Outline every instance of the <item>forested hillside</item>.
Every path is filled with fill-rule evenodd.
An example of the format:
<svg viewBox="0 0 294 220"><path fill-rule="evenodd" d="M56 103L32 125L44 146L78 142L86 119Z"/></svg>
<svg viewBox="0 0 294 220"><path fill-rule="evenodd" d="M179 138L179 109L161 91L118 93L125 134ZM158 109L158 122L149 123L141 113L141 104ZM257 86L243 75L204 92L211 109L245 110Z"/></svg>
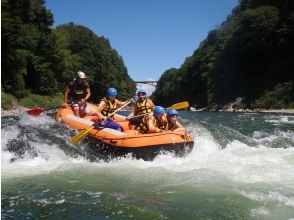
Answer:
<svg viewBox="0 0 294 220"><path fill-rule="evenodd" d="M98 37L90 30L88 28L70 23L65 25L58 26L53 32L59 42L55 42L58 47L58 57L56 60L57 65L55 71L56 74L60 77L59 81L65 86L64 82L68 82L70 80L69 76L71 76L70 72L75 72L74 69L80 69L86 73L89 81L90 81L92 94L91 99L98 101L104 96L108 87L114 87L118 88L120 98L125 99L132 97L135 92L136 88L134 81L130 77L127 72L127 68L125 67L121 56L119 56L116 50L112 49L108 40L103 37ZM73 69L68 71L64 68L68 65Z"/></svg>
<svg viewBox="0 0 294 220"><path fill-rule="evenodd" d="M241 108L275 108L290 107L294 108L294 64L293 60L294 48L293 40L294 38L294 0L241 0L239 5L233 10L231 15L227 17L226 21L214 30L212 30L191 57L186 58L186 60L179 69L170 69L164 72L158 83L158 87L153 96L156 102L164 106L168 106L173 103L184 100L190 101L195 107L200 108L215 104L221 106L233 101L238 97L242 98Z"/></svg>
<svg viewBox="0 0 294 220"><path fill-rule="evenodd" d="M108 39L96 36L92 31L85 27L71 23L58 26L55 30L51 27L54 21L52 13L44 7L44 1L38 0L3 0L1 3L2 8L1 21L2 59L1 80L2 86L1 90L7 93L11 93L18 98L23 98L32 94L55 96L65 90L65 86L73 79L76 72L80 70L85 71L92 90L91 101L98 102L101 97L105 95L106 88L110 86L118 88L120 98L125 99L130 97L134 94L136 89L134 81L130 78L120 55L112 48Z"/></svg>
<svg viewBox="0 0 294 220"><path fill-rule="evenodd" d="M216 105L221 107L241 97L240 108L294 108L294 92L293 61L294 47L293 43L294 35L294 0L240 0L239 4L219 27L209 32L207 37L194 52L178 69L174 68L165 71L158 82L158 86L153 96L155 103L167 106L185 100L189 101L194 107L199 108ZM91 101L96 102L102 97L109 86L117 87L119 91L119 98L124 99L131 97L136 89L134 81L130 78L121 56L112 48L108 39L102 36L97 36L87 27L71 23L52 28L54 20L52 13L44 7L44 0L2 0L1 19L2 60L1 91L12 94L19 99L35 95L57 97L62 102L61 97L66 85L71 81L78 70L84 71L90 84L92 92Z"/></svg>

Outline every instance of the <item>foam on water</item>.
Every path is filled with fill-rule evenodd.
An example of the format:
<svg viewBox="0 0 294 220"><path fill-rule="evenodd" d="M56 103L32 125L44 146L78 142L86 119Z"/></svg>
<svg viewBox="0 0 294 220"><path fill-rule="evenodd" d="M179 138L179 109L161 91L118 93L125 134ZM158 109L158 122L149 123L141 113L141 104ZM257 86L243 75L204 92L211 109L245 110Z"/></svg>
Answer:
<svg viewBox="0 0 294 220"><path fill-rule="evenodd" d="M191 153L185 157L176 157L172 154L162 154L157 156L154 161L135 160L131 156L124 158L120 158L107 162L102 161L96 162L91 162L81 155L73 157L67 151L82 151L85 143L81 143L72 146L69 142L73 134L66 133L64 128L56 127L55 121L48 116L34 117L25 116L20 118L17 125L2 127L1 151L2 169L2 179L54 173L86 173L91 176L107 175L111 178L125 178L133 184L138 183L164 185L173 186L167 190L171 194L175 193L174 189L199 186L207 187L211 190L228 189L232 192L257 204L251 210L252 218L276 219L284 210L288 212L285 216L289 219L289 211L294 208L294 129L282 129L285 123L288 127L292 122L290 115L286 118L275 116L267 116L263 122L274 125L273 129L261 129L257 126L250 132L246 133L226 124L210 124L206 121L188 123L188 130L193 132L195 145ZM30 146L38 150L38 156L33 158L25 157L11 163L11 158L15 155L5 150L10 140L19 138L20 136L29 142ZM65 203L64 198L60 197L56 200L51 200L47 198L38 198L37 203L48 204L60 204ZM249 120L257 123L258 115L238 115L240 120ZM48 138L53 141L42 139L44 133L48 133ZM102 192L90 192L98 198ZM125 194L115 194L118 200ZM279 126L272 121L267 120L279 120ZM74 178L68 181L79 181ZM237 126L239 122L234 122Z"/></svg>
<svg viewBox="0 0 294 220"><path fill-rule="evenodd" d="M86 161L83 157L73 158L65 154L65 152L61 149L59 145L55 144L50 144L46 143L42 140L34 135L34 130L30 131L30 135L34 137L34 140L27 140L27 135L22 135L21 138L28 142L33 149L37 149L38 153L37 157L32 158L25 154L22 159L19 159L12 163L11 160L15 156L13 152L10 152L6 149L8 142L14 139L19 140L19 135L24 131L20 131L22 126L29 126L36 129L40 129L41 128L47 130L48 133L57 137L66 139L70 140L70 136L65 136L55 132L54 130L51 130L51 125L56 123L51 117L45 115L38 117L34 117L26 115L21 115L19 122L20 127L16 125L3 128L1 132L1 149L2 177L28 176L42 173L46 173L52 171L67 168L66 164L69 165L73 163Z"/></svg>
<svg viewBox="0 0 294 220"><path fill-rule="evenodd" d="M48 156L47 159L41 156L31 159L24 159L9 163L12 156L10 152L4 150L8 140L15 138L21 133L17 126L5 127L2 131L2 138L1 142L2 150L2 176L29 175L56 170L69 169L70 166L77 163L87 166L94 166L99 167L104 166L125 169L139 169L158 168L166 170L168 172L179 172L188 173L194 170L205 169L215 172L230 178L235 181L239 181L248 183L261 182L276 182L282 180L286 183L294 180L294 173L288 170L294 170L294 148L291 147L287 149L279 148L269 148L264 146L264 143L272 141L277 138L283 136L290 139L294 139L293 131L281 132L275 132L269 136L259 131L255 131L253 139L258 143L254 148L237 140L230 141L223 150L208 130L198 124L196 125L191 125L187 128L192 131L195 137L195 143L193 151L187 156L182 158L175 157L171 154L164 154L160 155L153 161L134 160L131 157L114 160L108 163L103 162L97 163L91 163L83 157L73 158L65 154L63 150L56 144L49 145L39 140L36 142L30 142L31 146ZM52 119L46 116L40 117L24 117L20 119L19 124L47 128L50 133L50 125L55 123ZM65 136L62 138L70 140L70 136ZM78 146L68 145L74 149ZM63 136L56 132L56 136ZM34 167L36 169L27 169Z"/></svg>
<svg viewBox="0 0 294 220"><path fill-rule="evenodd" d="M294 124L294 116L288 115L269 115L267 116L266 117L265 122L266 122L278 125L281 124Z"/></svg>

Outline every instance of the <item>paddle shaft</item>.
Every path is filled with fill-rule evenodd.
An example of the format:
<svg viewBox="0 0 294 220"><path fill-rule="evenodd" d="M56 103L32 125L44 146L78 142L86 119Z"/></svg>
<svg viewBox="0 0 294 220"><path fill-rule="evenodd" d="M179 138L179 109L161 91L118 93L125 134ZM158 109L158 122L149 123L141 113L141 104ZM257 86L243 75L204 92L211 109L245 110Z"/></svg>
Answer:
<svg viewBox="0 0 294 220"><path fill-rule="evenodd" d="M87 136L90 131L94 128L94 124L96 123L93 123L89 128L83 131L76 135L71 139L71 143L74 144L78 143L81 140ZM106 118L108 118L114 115L114 114L122 109L130 103L132 101L128 101L128 102L124 104L124 105L117 109Z"/></svg>
<svg viewBox="0 0 294 220"><path fill-rule="evenodd" d="M64 106L59 106L57 107L51 108L43 109L43 111L47 111L56 109Z"/></svg>
<svg viewBox="0 0 294 220"><path fill-rule="evenodd" d="M171 106L166 109L173 109L177 110L184 109L189 107L189 103L186 101L178 103L171 105L173 106ZM146 113L144 114L133 116L127 119L137 118L138 117L142 117L151 113Z"/></svg>
<svg viewBox="0 0 294 220"><path fill-rule="evenodd" d="M57 106L59 107L49 108L45 109L39 108L30 109L26 111L29 115L33 115L37 116L35 115L40 115L42 112L56 109L61 107L63 106Z"/></svg>
<svg viewBox="0 0 294 220"><path fill-rule="evenodd" d="M142 117L146 115L150 114L152 113L144 113L144 114L133 116L128 119L130 119L140 117Z"/></svg>
<svg viewBox="0 0 294 220"><path fill-rule="evenodd" d="M119 111L125 107L129 104L130 104L131 101L129 101L122 106L114 111L114 112L107 116L107 118L109 118L115 114L115 113Z"/></svg>

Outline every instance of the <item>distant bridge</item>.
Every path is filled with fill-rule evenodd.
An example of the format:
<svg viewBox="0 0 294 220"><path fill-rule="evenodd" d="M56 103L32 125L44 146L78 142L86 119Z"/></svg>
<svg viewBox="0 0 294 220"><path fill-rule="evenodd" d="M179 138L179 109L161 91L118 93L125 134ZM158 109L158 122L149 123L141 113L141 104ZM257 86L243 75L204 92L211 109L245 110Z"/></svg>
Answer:
<svg viewBox="0 0 294 220"><path fill-rule="evenodd" d="M157 86L157 82L159 81L135 81L136 84L141 83L142 84L146 84L156 87Z"/></svg>

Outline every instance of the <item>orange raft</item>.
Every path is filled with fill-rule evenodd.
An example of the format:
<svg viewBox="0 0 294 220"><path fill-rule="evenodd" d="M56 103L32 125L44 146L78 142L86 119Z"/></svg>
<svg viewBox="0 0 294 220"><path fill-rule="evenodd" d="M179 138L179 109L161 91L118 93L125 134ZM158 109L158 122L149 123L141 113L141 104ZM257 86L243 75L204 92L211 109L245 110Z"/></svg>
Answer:
<svg viewBox="0 0 294 220"><path fill-rule="evenodd" d="M90 140L90 148L100 157L104 159L108 159L125 156L129 154L138 159L151 160L159 154L166 152L171 152L178 156L184 156L191 152L194 146L194 142L190 132L188 132L184 129L175 131L165 131L161 133L143 134L138 134L138 131L129 130L128 126L128 122L124 116L115 113L114 120L120 124L123 129L123 132L107 128L92 129L89 134ZM82 118L75 116L71 108L61 108L56 115L56 119L63 122L73 129L82 130L90 127L94 124L91 120L92 116L86 116ZM88 104L91 112L96 108L94 105Z"/></svg>

